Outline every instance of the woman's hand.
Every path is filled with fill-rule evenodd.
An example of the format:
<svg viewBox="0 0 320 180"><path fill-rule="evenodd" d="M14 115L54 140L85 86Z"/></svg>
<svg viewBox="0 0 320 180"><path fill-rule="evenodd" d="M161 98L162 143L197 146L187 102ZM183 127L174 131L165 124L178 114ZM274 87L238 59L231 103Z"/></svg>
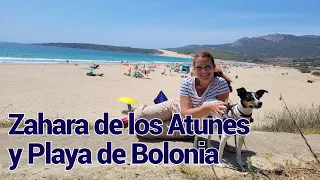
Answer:
<svg viewBox="0 0 320 180"><path fill-rule="evenodd" d="M206 109L208 109L209 112L214 113L218 115L220 115L224 114L227 109L226 105L228 104L224 102L211 102L213 103L208 103L204 105Z"/></svg>

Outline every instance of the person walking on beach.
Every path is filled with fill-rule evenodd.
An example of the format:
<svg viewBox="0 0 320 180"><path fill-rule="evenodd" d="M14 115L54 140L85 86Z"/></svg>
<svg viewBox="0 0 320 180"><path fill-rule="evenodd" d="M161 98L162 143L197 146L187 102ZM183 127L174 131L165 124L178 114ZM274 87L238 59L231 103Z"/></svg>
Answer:
<svg viewBox="0 0 320 180"><path fill-rule="evenodd" d="M200 118L209 113L214 113L218 115L223 114L226 109L226 105L225 101L229 98L229 93L232 92L231 81L228 77L224 75L222 69L217 69L212 55L206 51L200 51L195 56L193 60L193 67L195 76L191 76L183 80L180 86L179 93L179 98L173 99L157 104L148 106L144 104L140 105L135 111L135 120L142 118L149 120L156 118L163 120L163 132L160 136L155 136L148 134L139 137L150 139L178 139L191 138L188 136L177 133L171 135L167 135L173 113L177 113L181 115L182 118L189 114L194 118ZM222 101L223 102L219 102L202 105L206 100L215 99ZM225 150L234 151L231 146L226 145Z"/></svg>
<svg viewBox="0 0 320 180"><path fill-rule="evenodd" d="M144 69L145 77L148 77L147 71Z"/></svg>
<svg viewBox="0 0 320 180"><path fill-rule="evenodd" d="M128 73L129 71L128 75L130 78L131 72L131 68L129 68Z"/></svg>

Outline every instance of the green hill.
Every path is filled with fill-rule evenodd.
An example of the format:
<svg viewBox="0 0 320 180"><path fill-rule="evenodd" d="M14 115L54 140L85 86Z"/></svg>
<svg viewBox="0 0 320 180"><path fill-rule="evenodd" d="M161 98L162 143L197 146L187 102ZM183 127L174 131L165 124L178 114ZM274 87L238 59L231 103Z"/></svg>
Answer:
<svg viewBox="0 0 320 180"><path fill-rule="evenodd" d="M126 53L145 54L162 54L162 52L155 49L150 49L134 48L122 46L118 46L102 45L97 44L81 43L40 43L35 45L50 46L68 48L76 48L80 49L97 50L102 51L121 52Z"/></svg>
<svg viewBox="0 0 320 180"><path fill-rule="evenodd" d="M168 50L184 53L194 53L200 50L207 50L212 51L218 55L222 53L228 57L232 59L233 57L240 60L247 59L266 59L275 58L304 59L311 58L311 59L320 57L320 36L308 35L303 36L299 36L280 34L269 34L269 35L257 37L249 38L245 37L238 40L233 43L230 43L218 45L189 45L177 48L168 48Z"/></svg>

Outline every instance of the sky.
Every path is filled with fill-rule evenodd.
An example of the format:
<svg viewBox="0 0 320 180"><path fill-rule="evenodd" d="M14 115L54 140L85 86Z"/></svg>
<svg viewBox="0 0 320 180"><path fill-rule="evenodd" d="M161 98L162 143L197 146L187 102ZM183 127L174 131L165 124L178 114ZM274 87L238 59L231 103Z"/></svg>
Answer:
<svg viewBox="0 0 320 180"><path fill-rule="evenodd" d="M320 35L320 0L314 0L125 0L53 0L49 1L41 0L0 0L0 41L5 42L33 43L58 42L91 43L142 48L164 48L179 47L192 44L214 44L231 43L242 37L253 37L276 33L299 35Z"/></svg>

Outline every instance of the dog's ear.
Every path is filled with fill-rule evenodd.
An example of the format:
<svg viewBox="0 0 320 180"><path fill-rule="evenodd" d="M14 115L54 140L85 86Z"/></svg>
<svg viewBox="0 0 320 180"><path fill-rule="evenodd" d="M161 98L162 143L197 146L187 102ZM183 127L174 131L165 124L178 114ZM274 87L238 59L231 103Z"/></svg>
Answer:
<svg viewBox="0 0 320 180"><path fill-rule="evenodd" d="M239 97L244 97L245 96L247 92L245 88L243 86L242 88L238 88L237 91Z"/></svg>
<svg viewBox="0 0 320 180"><path fill-rule="evenodd" d="M256 93L259 98L261 98L262 97L264 93L268 93L268 91L264 90L258 90Z"/></svg>

